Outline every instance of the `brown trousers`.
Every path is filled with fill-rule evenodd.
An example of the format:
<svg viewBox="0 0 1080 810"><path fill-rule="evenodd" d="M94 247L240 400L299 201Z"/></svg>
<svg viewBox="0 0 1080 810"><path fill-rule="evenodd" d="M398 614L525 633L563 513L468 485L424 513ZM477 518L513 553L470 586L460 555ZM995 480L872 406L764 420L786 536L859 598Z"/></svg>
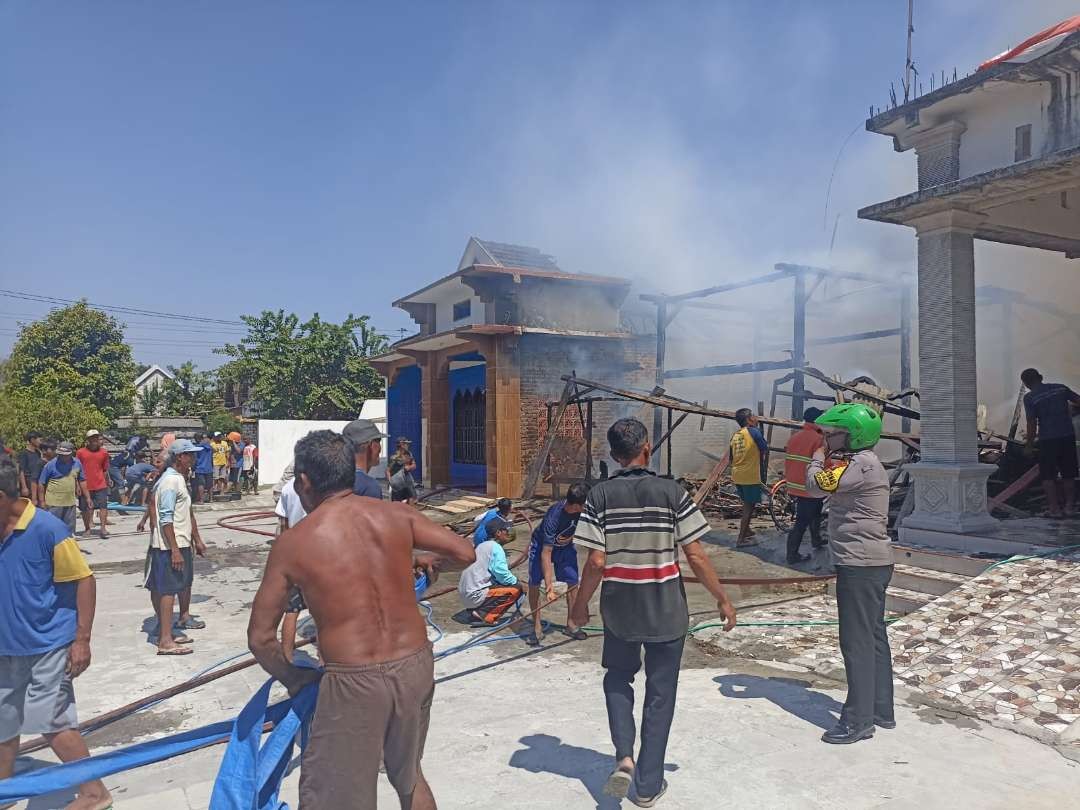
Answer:
<svg viewBox="0 0 1080 810"><path fill-rule="evenodd" d="M429 645L406 657L395 661L355 667L327 664L319 688L319 693L308 744L302 759L299 792L299 810L376 810L380 760L384 762L388 779L401 798L411 797L417 783L428 727L434 688L434 666L432 649Z"/></svg>

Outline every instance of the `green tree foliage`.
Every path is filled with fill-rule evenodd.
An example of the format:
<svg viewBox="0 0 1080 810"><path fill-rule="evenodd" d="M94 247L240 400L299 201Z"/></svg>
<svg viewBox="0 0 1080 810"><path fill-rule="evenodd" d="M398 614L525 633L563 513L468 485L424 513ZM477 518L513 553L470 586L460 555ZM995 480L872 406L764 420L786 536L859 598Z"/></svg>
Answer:
<svg viewBox="0 0 1080 810"><path fill-rule="evenodd" d="M64 395L74 401L88 403L109 421L117 416L131 411L134 400L133 381L136 375L130 347L124 342L123 330L116 320L82 302L53 311L45 318L27 325L21 329L4 372L6 396L10 396L19 389L28 389L36 397Z"/></svg>
<svg viewBox="0 0 1080 810"><path fill-rule="evenodd" d="M383 396L383 382L365 358L384 352L388 344L368 323L368 317L349 315L340 325L323 321L317 314L302 324L297 316L279 311L265 311L259 316L241 316L248 328L248 335L239 344L229 344L215 351L233 358L218 373L223 380L243 381L250 384L261 415L267 418L346 419L356 417L366 399Z"/></svg>
<svg viewBox="0 0 1080 810"><path fill-rule="evenodd" d="M173 376L173 380L167 380L164 386L164 413L169 415L205 417L220 406L214 375L210 372L200 372L190 360L179 366L167 366L168 370Z"/></svg>
<svg viewBox="0 0 1080 810"><path fill-rule="evenodd" d="M150 416L156 415L162 412L162 406L166 398L165 391L156 382L152 385L148 386L137 392L136 397L140 413Z"/></svg>
<svg viewBox="0 0 1080 810"><path fill-rule="evenodd" d="M74 441L79 441L90 428L101 429L108 423L104 414L92 405L69 394L32 387L6 386L0 393L0 435L10 446L21 447L23 438L29 431L37 431L48 437Z"/></svg>
<svg viewBox="0 0 1080 810"><path fill-rule="evenodd" d="M231 431L241 431L241 423L239 419L227 410L221 407L217 407L208 413L203 417L205 428L210 433L219 432L226 434Z"/></svg>

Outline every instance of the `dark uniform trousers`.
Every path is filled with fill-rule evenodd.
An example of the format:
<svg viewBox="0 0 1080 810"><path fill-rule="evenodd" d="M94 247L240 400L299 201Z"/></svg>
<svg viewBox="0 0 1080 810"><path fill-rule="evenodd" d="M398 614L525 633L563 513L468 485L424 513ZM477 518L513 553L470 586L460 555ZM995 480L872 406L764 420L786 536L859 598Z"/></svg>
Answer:
<svg viewBox="0 0 1080 810"><path fill-rule="evenodd" d="M839 640L847 677L848 693L841 715L841 720L856 728L863 728L878 720L894 721L892 661L884 618L886 589L893 575L893 566L861 566L837 565L836 594L839 623Z"/></svg>

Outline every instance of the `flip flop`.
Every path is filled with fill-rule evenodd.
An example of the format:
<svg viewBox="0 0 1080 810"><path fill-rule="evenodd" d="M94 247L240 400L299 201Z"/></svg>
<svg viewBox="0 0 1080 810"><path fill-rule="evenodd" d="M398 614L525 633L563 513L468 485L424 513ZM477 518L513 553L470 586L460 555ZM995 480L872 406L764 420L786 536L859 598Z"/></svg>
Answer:
<svg viewBox="0 0 1080 810"><path fill-rule="evenodd" d="M179 656L192 654L195 651L190 647L175 647L177 648L163 649L158 649L156 654L159 656Z"/></svg>
<svg viewBox="0 0 1080 810"><path fill-rule="evenodd" d="M735 545L736 549L742 548L746 548L758 546L758 542L755 540L745 540L743 541L737 541Z"/></svg>
<svg viewBox="0 0 1080 810"><path fill-rule="evenodd" d="M617 767L609 776L603 788L604 795L620 799L626 798L628 796L633 779L632 772Z"/></svg>
<svg viewBox="0 0 1080 810"><path fill-rule="evenodd" d="M182 633L178 635L174 634L173 639L174 643L183 645L192 644L194 640ZM159 636L153 636L148 640L153 644L157 644L159 640Z"/></svg>
<svg viewBox="0 0 1080 810"><path fill-rule="evenodd" d="M539 647L541 643L540 638L536 635L531 633L524 638L526 644L531 647Z"/></svg>
<svg viewBox="0 0 1080 810"><path fill-rule="evenodd" d="M182 622L175 622L173 626L178 629L184 630L195 629L205 629L207 623L193 616L189 616L189 618Z"/></svg>
<svg viewBox="0 0 1080 810"><path fill-rule="evenodd" d="M579 629L571 631L568 627L564 627L560 632L564 635L575 640L584 640L588 638L588 636L583 630Z"/></svg>

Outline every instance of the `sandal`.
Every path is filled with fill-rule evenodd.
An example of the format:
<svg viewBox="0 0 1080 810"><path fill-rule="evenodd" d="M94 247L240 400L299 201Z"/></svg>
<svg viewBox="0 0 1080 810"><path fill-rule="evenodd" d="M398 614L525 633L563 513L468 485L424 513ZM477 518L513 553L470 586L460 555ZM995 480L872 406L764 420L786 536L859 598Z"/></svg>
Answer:
<svg viewBox="0 0 1080 810"><path fill-rule="evenodd" d="M616 768L609 776L603 788L603 794L609 796L619 799L627 798L633 779L633 772L622 768Z"/></svg>
<svg viewBox="0 0 1080 810"><path fill-rule="evenodd" d="M174 623L174 628L182 630L189 630L193 629L197 630L206 628L206 623L193 615L191 615L186 620Z"/></svg>
<svg viewBox="0 0 1080 810"><path fill-rule="evenodd" d="M758 541L750 539L745 540L737 541L735 545L736 549L742 548L746 548L758 546Z"/></svg>
<svg viewBox="0 0 1080 810"><path fill-rule="evenodd" d="M572 630L568 627L564 627L560 632L564 635L575 640L584 640L588 638L587 633L580 628Z"/></svg>
<svg viewBox="0 0 1080 810"><path fill-rule="evenodd" d="M162 649L158 649L156 654L159 656L179 656L192 654L195 651L190 647L173 647L175 648Z"/></svg>

